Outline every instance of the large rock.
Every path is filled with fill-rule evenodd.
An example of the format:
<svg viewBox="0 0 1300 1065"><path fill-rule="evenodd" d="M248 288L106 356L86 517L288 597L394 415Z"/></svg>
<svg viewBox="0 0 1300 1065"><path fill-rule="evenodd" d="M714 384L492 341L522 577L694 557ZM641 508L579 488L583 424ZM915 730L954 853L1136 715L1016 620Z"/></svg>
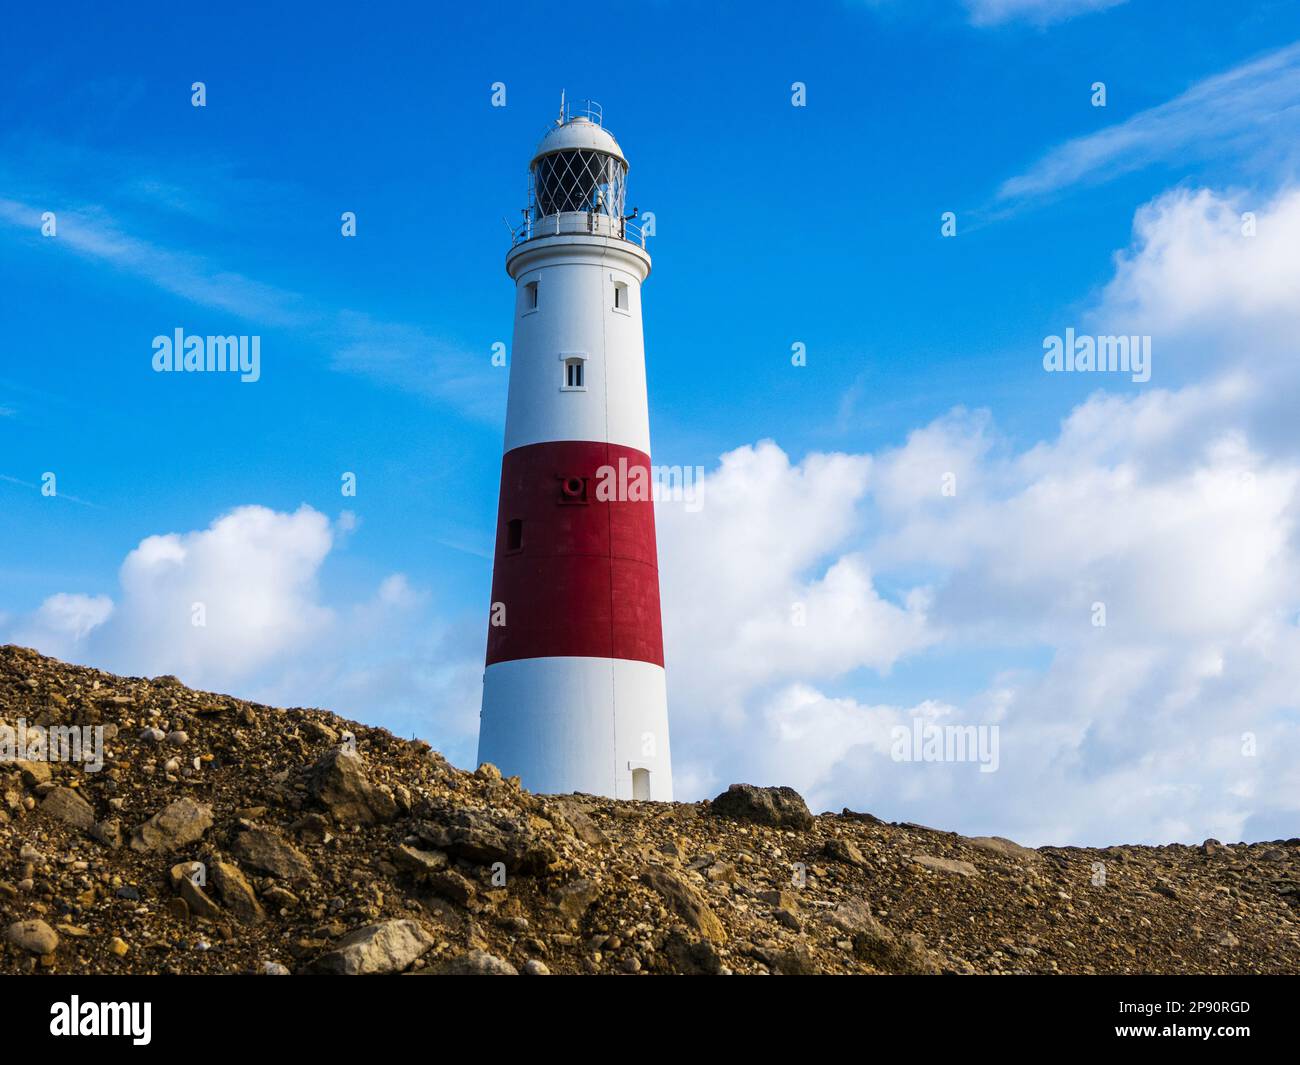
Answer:
<svg viewBox="0 0 1300 1065"><path fill-rule="evenodd" d="M245 923L260 923L265 919L266 914L253 889L239 867L232 863L214 862L210 869L212 885L229 911Z"/></svg>
<svg viewBox="0 0 1300 1065"><path fill-rule="evenodd" d="M211 807L185 797L170 804L134 830L130 843L132 849L141 852L170 852L196 841L211 827L213 820Z"/></svg>
<svg viewBox="0 0 1300 1065"><path fill-rule="evenodd" d="M580 921L598 896L600 889L596 883L586 878L580 878L557 887L551 894L551 901L561 915L566 918Z"/></svg>
<svg viewBox="0 0 1300 1065"><path fill-rule="evenodd" d="M24 784L30 787L35 787L48 782L52 779L52 771L47 761L40 760L15 759L11 764L20 774Z"/></svg>
<svg viewBox="0 0 1300 1065"><path fill-rule="evenodd" d="M668 933L654 959L654 968L659 972L683 975L719 975L722 970L722 960L714 946L706 940L701 940L688 936L679 929L673 929Z"/></svg>
<svg viewBox="0 0 1300 1065"><path fill-rule="evenodd" d="M398 810L395 800L371 782L361 756L350 748L338 747L327 752L307 771L307 788L314 799L329 810L340 823L370 824L391 821L397 816Z"/></svg>
<svg viewBox="0 0 1300 1065"><path fill-rule="evenodd" d="M36 919L15 922L7 927L6 939L17 948L39 955L51 954L58 948L59 938L56 932L42 920Z"/></svg>
<svg viewBox="0 0 1300 1065"><path fill-rule="evenodd" d="M692 929L707 939L717 942L725 942L728 936L720 920L697 890L675 873L663 867L647 866L640 872L640 881L660 894L670 909Z"/></svg>
<svg viewBox="0 0 1300 1065"><path fill-rule="evenodd" d="M499 812L459 807L443 806L422 811L429 816L414 827L417 835L436 849L475 864L504 863L508 874L534 874L544 872L558 858L555 849L524 820Z"/></svg>
<svg viewBox="0 0 1300 1065"><path fill-rule="evenodd" d="M420 849L406 844L401 844L394 851L392 857L394 864L417 874L432 874L444 869L448 863L448 856L440 851Z"/></svg>
<svg viewBox="0 0 1300 1065"><path fill-rule="evenodd" d="M970 837L967 842L976 848L1021 862L1028 863L1041 861L1042 857L1038 851L1023 846L1003 837Z"/></svg>
<svg viewBox="0 0 1300 1065"><path fill-rule="evenodd" d="M253 828L238 834L232 845L232 853L247 865L281 879L301 879L312 876L312 865L304 854L273 830L258 828Z"/></svg>
<svg viewBox="0 0 1300 1065"><path fill-rule="evenodd" d="M915 855L911 858L914 863L930 870L947 874L968 877L974 877L978 875L978 869L971 863L963 860L949 859L926 855Z"/></svg>
<svg viewBox="0 0 1300 1065"><path fill-rule="evenodd" d="M336 948L316 959L308 968L308 972L331 975L369 975L401 972L407 968L433 945L435 939L413 920L390 920L358 929L341 940Z"/></svg>
<svg viewBox="0 0 1300 1065"><path fill-rule="evenodd" d="M39 808L42 814L56 819L85 831L92 829L95 823L94 811L90 804L74 790L66 787L56 787L46 795Z"/></svg>
<svg viewBox="0 0 1300 1065"><path fill-rule="evenodd" d="M581 807L575 802L561 800L548 807L547 811L553 821L558 819L570 828L576 837L590 846L606 846L609 842L607 837Z"/></svg>
<svg viewBox="0 0 1300 1065"><path fill-rule="evenodd" d="M710 813L734 820L798 830L809 830L814 824L813 817L802 797L790 787L758 787L746 784L733 784L710 803Z"/></svg>
<svg viewBox="0 0 1300 1065"><path fill-rule="evenodd" d="M882 971L893 974L916 975L932 975L940 972L938 962L917 934L898 936L877 920L866 903L856 898L841 903L830 913L830 923L850 937L855 955Z"/></svg>

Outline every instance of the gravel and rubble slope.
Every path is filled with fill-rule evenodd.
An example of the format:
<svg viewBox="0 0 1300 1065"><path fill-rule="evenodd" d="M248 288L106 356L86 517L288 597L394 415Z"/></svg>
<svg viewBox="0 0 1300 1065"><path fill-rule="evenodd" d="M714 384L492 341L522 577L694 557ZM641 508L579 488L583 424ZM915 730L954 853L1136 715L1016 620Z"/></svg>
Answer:
<svg viewBox="0 0 1300 1065"><path fill-rule="evenodd" d="M1294 973L1300 970L1300 839L1264 843L1028 849L998 838L977 839L848 811L813 817L790 789L733 788L711 804L663 804L531 795L489 766L459 771L428 746L313 709L277 709L186 688L173 677L126 678L68 665L15 646L0 648L0 721L14 746L25 724L27 747L6 753L0 728L0 973L525 973ZM33 728L103 726L106 753L101 770L39 757Z"/></svg>

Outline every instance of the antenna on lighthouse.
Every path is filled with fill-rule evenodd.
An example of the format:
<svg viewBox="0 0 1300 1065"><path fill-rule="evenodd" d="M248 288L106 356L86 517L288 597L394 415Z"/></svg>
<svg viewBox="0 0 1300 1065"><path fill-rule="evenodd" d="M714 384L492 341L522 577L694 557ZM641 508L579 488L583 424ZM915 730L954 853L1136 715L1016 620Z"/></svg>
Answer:
<svg viewBox="0 0 1300 1065"><path fill-rule="evenodd" d="M565 121L565 90L562 89L561 99L559 113L556 123L557 126L562 126Z"/></svg>

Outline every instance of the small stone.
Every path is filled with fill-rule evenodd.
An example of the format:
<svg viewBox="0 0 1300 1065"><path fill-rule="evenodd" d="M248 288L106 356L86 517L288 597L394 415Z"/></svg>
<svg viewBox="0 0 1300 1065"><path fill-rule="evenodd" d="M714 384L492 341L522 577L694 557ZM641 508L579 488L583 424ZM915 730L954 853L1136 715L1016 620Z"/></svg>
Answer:
<svg viewBox="0 0 1300 1065"><path fill-rule="evenodd" d="M550 900L562 917L580 921L599 894L599 888L593 881L583 878L561 885L551 893Z"/></svg>
<svg viewBox="0 0 1300 1065"><path fill-rule="evenodd" d="M97 822L90 830L91 837L111 849L116 849L122 846L124 838L120 819L113 817Z"/></svg>
<svg viewBox="0 0 1300 1065"><path fill-rule="evenodd" d="M717 942L725 942L728 936L722 923L697 890L678 875L663 867L647 866L640 873L641 882L659 893L667 904L689 927L698 932L707 939Z"/></svg>
<svg viewBox="0 0 1300 1065"><path fill-rule="evenodd" d="M928 869L939 872L966 877L974 877L978 875L978 869L968 861L941 858L925 855L914 855L911 860L916 864Z"/></svg>
<svg viewBox="0 0 1300 1065"><path fill-rule="evenodd" d="M473 950L441 963L431 971L429 975L519 975L518 970L507 961L481 950Z"/></svg>
<svg viewBox="0 0 1300 1065"><path fill-rule="evenodd" d="M431 873L436 872L446 867L448 862L447 855L440 851L430 851L422 850L412 846L403 844L398 846L394 852L393 859L395 865L417 873Z"/></svg>
<svg viewBox="0 0 1300 1065"><path fill-rule="evenodd" d="M224 862L213 862L211 869L212 884L225 906L238 918L246 923L259 923L265 919L266 914L252 887L237 865Z"/></svg>
<svg viewBox="0 0 1300 1065"><path fill-rule="evenodd" d="M542 961L535 959L529 959L524 964L521 970L522 975L537 976L541 976L550 975L550 970Z"/></svg>
<svg viewBox="0 0 1300 1065"><path fill-rule="evenodd" d="M835 837L827 840L823 848L823 854L832 860L855 866L864 866L868 863L858 847L850 841Z"/></svg>
<svg viewBox="0 0 1300 1065"><path fill-rule="evenodd" d="M44 761L17 759L12 764L20 773L23 783L28 787L35 787L41 784L50 782L52 778L52 772L48 763Z"/></svg>
<svg viewBox="0 0 1300 1065"><path fill-rule="evenodd" d="M467 906L472 902L476 894L476 886L460 873L453 869L447 869L430 875L428 879L429 886L434 893L462 906Z"/></svg>
<svg viewBox="0 0 1300 1065"><path fill-rule="evenodd" d="M125 941L118 937L113 937L109 942L108 946L111 953L120 958L126 956L130 949L129 945Z"/></svg>
<svg viewBox="0 0 1300 1065"><path fill-rule="evenodd" d="M309 878L312 873L311 863L305 855L276 832L269 829L254 828L239 834L232 847L232 853L247 865L282 879Z"/></svg>
<svg viewBox="0 0 1300 1065"><path fill-rule="evenodd" d="M190 913L198 917L211 919L220 916L222 910L218 905L192 877L182 877L179 886L179 894L188 906Z"/></svg>
<svg viewBox="0 0 1300 1065"><path fill-rule="evenodd" d="M336 975L362 975L392 973L405 970L434 944L435 939L414 921L409 920L392 920L360 928L344 938L337 948L317 958L309 967L312 972Z"/></svg>
<svg viewBox="0 0 1300 1065"><path fill-rule="evenodd" d="M88 831L94 826L95 820L94 809L75 790L64 787L56 787L47 793L40 805L40 813L58 820L77 828Z"/></svg>
<svg viewBox="0 0 1300 1065"><path fill-rule="evenodd" d="M186 796L170 804L134 830L130 844L131 849L141 852L170 852L197 840L210 828L213 822L211 807L196 802Z"/></svg>
<svg viewBox="0 0 1300 1065"><path fill-rule="evenodd" d="M59 937L45 921L37 919L15 922L7 927L6 939L18 948L40 956L54 954L59 944Z"/></svg>
<svg viewBox="0 0 1300 1065"><path fill-rule="evenodd" d="M303 731L311 741L333 745L338 744L339 738L337 731L322 723L314 720L308 720L303 726Z"/></svg>
<svg viewBox="0 0 1300 1065"><path fill-rule="evenodd" d="M166 734L164 738L164 742L173 746L183 746L189 743L190 738L187 732L183 730L175 730Z"/></svg>
<svg viewBox="0 0 1300 1065"><path fill-rule="evenodd" d="M258 971L260 975L271 976L286 976L291 975L290 969L282 963L274 961L263 961Z"/></svg>
<svg viewBox="0 0 1300 1065"><path fill-rule="evenodd" d="M369 824L394 820L398 812L395 800L371 782L361 756L347 747L337 747L324 754L307 772L308 792L340 822Z"/></svg>
<svg viewBox="0 0 1300 1065"><path fill-rule="evenodd" d="M163 742L166 735L162 730L155 727L145 727L138 735L138 739L144 743L156 745Z"/></svg>

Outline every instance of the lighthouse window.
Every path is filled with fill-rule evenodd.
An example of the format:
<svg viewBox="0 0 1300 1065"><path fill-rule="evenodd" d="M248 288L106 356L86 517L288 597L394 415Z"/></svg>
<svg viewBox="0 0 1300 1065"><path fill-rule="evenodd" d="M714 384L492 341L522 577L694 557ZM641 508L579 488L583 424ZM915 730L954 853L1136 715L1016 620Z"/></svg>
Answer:
<svg viewBox="0 0 1300 1065"><path fill-rule="evenodd" d="M650 786L650 771L642 768L633 770L632 774L633 796L634 800L648 801L651 797Z"/></svg>
<svg viewBox="0 0 1300 1065"><path fill-rule="evenodd" d="M625 311L629 309L628 291L628 287L626 283L616 282L614 286L614 309Z"/></svg>
<svg viewBox="0 0 1300 1065"><path fill-rule="evenodd" d="M522 519L510 519L507 524L507 549L511 551L517 551L522 549Z"/></svg>
<svg viewBox="0 0 1300 1065"><path fill-rule="evenodd" d="M534 281L526 284L524 288L524 307L525 311L536 310L538 307L538 282Z"/></svg>
<svg viewBox="0 0 1300 1065"><path fill-rule="evenodd" d="M585 390L584 358L572 357L564 360L564 382L563 389L568 390Z"/></svg>

